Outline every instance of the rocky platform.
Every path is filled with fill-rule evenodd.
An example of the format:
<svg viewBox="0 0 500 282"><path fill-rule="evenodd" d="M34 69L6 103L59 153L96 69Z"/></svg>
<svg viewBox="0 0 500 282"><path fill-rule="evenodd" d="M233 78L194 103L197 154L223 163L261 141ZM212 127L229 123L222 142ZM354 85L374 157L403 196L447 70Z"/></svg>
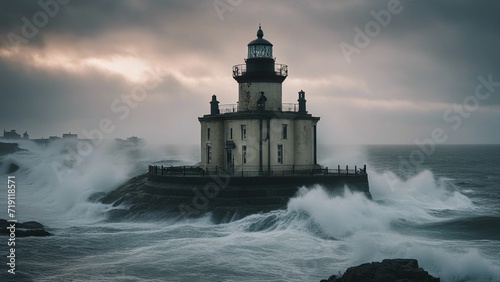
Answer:
<svg viewBox="0 0 500 282"><path fill-rule="evenodd" d="M212 217L215 222L226 222L227 220L240 218L257 212L270 211L284 206L286 203L279 205L253 206L243 205L235 207L223 206L218 205L217 197L210 197L200 194L199 196L183 197L168 196L158 193L150 193L151 187L147 178L147 174L143 174L132 178L111 192L105 193L98 193L91 196L90 201L106 204L110 204L116 208L108 212L108 215L111 220L134 219L150 218L152 216L168 216L195 217L204 215L208 212L212 213ZM188 186L189 190L198 189L197 185ZM180 184L172 184L172 187L176 187ZM203 191L202 187L199 191Z"/></svg>

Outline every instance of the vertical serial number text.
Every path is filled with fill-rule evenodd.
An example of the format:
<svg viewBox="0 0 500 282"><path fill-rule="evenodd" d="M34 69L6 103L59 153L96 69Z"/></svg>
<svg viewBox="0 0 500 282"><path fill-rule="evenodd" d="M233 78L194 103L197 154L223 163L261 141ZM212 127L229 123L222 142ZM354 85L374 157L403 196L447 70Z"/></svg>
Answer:
<svg viewBox="0 0 500 282"><path fill-rule="evenodd" d="M16 235L15 231L17 219L16 221L16 210L15 212L16 204L16 185L15 176L8 176L7 181L7 191L8 195L7 200L7 211L8 217L7 221L9 225L7 228L10 231L7 244L9 252L8 251L9 255L7 257L8 261L7 264L9 267L7 271L12 274L15 274L16 261L15 250L15 243Z"/></svg>

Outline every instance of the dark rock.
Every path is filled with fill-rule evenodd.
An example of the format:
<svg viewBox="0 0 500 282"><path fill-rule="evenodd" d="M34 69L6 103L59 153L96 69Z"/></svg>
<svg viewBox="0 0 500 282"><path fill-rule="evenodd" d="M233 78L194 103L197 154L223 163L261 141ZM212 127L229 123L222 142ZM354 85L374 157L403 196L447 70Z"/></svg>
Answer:
<svg viewBox="0 0 500 282"><path fill-rule="evenodd" d="M0 142L0 156L10 154L24 149L19 148L17 143L4 143Z"/></svg>
<svg viewBox="0 0 500 282"><path fill-rule="evenodd" d="M15 163L10 163L8 168L7 170L7 174L11 174L15 172L20 169L19 165L18 165Z"/></svg>
<svg viewBox="0 0 500 282"><path fill-rule="evenodd" d="M147 174L144 174L134 177L126 182L116 189L104 195L99 195L99 201L104 204L113 204L118 205L117 202L122 203L122 202L129 203L135 201L137 197L142 200L144 198L144 194L141 187L147 180Z"/></svg>
<svg viewBox="0 0 500 282"><path fill-rule="evenodd" d="M321 280L321 282L438 282L441 280L428 274L429 273L418 266L418 261L414 259L386 259L381 262L375 262L362 264L358 266L348 268L344 274L340 277L333 275L326 280Z"/></svg>
<svg viewBox="0 0 500 282"><path fill-rule="evenodd" d="M96 192L92 194L88 197L88 201L94 203L98 202L107 194L104 192Z"/></svg>
<svg viewBox="0 0 500 282"><path fill-rule="evenodd" d="M40 223L35 221L27 221L29 222L19 223L16 226L16 228L33 229L43 229L44 227L45 226Z"/></svg>
<svg viewBox="0 0 500 282"><path fill-rule="evenodd" d="M12 174L16 172L20 169L20 166L15 162L9 159L4 159L0 161L0 174L8 174L8 175Z"/></svg>
<svg viewBox="0 0 500 282"><path fill-rule="evenodd" d="M22 237L37 236L40 237L49 236L54 235L45 230L43 224L35 221L31 221L23 223L15 223L15 231L16 237ZM0 219L0 235L4 235L9 236L11 231L7 228L11 226L12 223L4 219Z"/></svg>

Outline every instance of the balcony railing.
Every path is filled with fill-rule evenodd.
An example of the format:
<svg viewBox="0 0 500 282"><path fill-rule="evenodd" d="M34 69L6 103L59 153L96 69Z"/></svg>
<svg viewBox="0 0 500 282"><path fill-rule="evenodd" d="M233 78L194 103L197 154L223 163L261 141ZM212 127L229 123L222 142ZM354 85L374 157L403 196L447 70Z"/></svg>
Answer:
<svg viewBox="0 0 500 282"><path fill-rule="evenodd" d="M282 109L280 109L284 112L297 112L298 110L298 104L296 103L283 103L282 105Z"/></svg>
<svg viewBox="0 0 500 282"><path fill-rule="evenodd" d="M285 77L288 76L288 66L284 64L274 64L274 74L276 75ZM246 66L246 64L241 64L233 66L233 77L238 77L246 75L247 71Z"/></svg>
<svg viewBox="0 0 500 282"><path fill-rule="evenodd" d="M238 112L237 111L237 104L221 104L223 105L219 105L219 110L221 114L228 113Z"/></svg>
<svg viewBox="0 0 500 282"><path fill-rule="evenodd" d="M237 110L238 104L221 104L223 105L219 105L219 108L220 114L231 113L239 112ZM282 103L282 106L281 111L284 112L298 112L298 104L296 103Z"/></svg>

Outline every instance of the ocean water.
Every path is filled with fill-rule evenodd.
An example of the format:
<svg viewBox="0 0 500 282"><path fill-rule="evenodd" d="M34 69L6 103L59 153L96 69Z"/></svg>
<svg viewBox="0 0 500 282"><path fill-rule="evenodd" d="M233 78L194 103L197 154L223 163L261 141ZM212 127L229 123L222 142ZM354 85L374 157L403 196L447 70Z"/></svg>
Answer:
<svg viewBox="0 0 500 282"><path fill-rule="evenodd" d="M500 145L446 145L421 147L413 146L325 146L320 149L321 163L330 167L367 164L373 201L346 190L342 196L330 197L324 193L321 186L303 187L284 209L252 215L223 223L214 223L210 214L195 218L185 218L177 214L155 213L136 219L108 218L109 211L127 207L105 205L91 200L94 193L111 191L130 178L146 171L147 164L160 161L182 164L194 164L200 158L196 148L179 149L158 146L122 147L107 143L93 148L92 152L81 159L72 158L68 145L61 141L45 147L23 141L20 146L28 150L0 157L0 181L5 187L0 190L0 218L7 218L7 168L12 161L21 166L16 175L16 219L21 222L33 220L43 223L54 236L16 238L16 276L6 272L7 236L0 237L2 256L0 267L0 281L320 281L353 265L390 258L416 258L422 267L443 281L500 281Z"/></svg>

